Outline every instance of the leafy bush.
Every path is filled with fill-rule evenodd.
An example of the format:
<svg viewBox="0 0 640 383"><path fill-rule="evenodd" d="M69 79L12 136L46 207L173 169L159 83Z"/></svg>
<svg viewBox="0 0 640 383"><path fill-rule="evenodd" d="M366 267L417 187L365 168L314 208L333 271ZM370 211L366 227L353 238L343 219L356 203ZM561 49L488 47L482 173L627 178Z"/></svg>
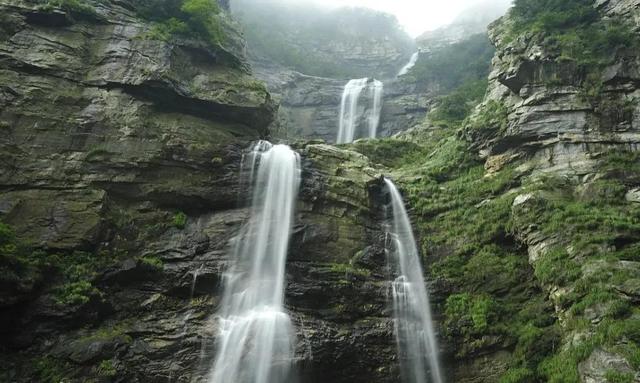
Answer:
<svg viewBox="0 0 640 383"><path fill-rule="evenodd" d="M156 269L162 269L164 265L164 262L158 257L150 256L146 256L139 259L144 264Z"/></svg>
<svg viewBox="0 0 640 383"><path fill-rule="evenodd" d="M445 321L448 331L460 332L465 334L482 333L486 331L489 326L489 322L497 315L497 307L494 300L490 297L485 295L473 296L467 293L449 295L447 299L445 307Z"/></svg>
<svg viewBox="0 0 640 383"><path fill-rule="evenodd" d="M471 80L457 88L450 93L437 99L437 105L436 109L429 113L429 118L435 125L443 125L449 127L455 127L460 126L465 119L470 115L473 110L482 100L486 91L488 83L485 78L480 80Z"/></svg>
<svg viewBox="0 0 640 383"><path fill-rule="evenodd" d="M500 378L499 383L527 383L535 381L535 374L530 369L521 367L519 368L514 368L510 369L504 374Z"/></svg>
<svg viewBox="0 0 640 383"><path fill-rule="evenodd" d="M156 22L148 37L164 40L169 40L176 36L196 38L199 38L214 46L222 43L223 39L223 34L221 24L219 17L220 10L216 1L210 0L148 0L143 2L139 11L142 16L150 20Z"/></svg>
<svg viewBox="0 0 640 383"><path fill-rule="evenodd" d="M99 376L110 377L115 377L117 374L117 370L112 360L102 360L96 369L96 371Z"/></svg>
<svg viewBox="0 0 640 383"><path fill-rule="evenodd" d="M49 355L37 358L32 361L33 373L38 380L38 382L47 383L58 383L65 382L67 377L67 371L70 367L68 363Z"/></svg>
<svg viewBox="0 0 640 383"><path fill-rule="evenodd" d="M173 226L181 230L185 228L187 220L187 216L183 211L182 213L181 211L176 213L173 217L172 222Z"/></svg>

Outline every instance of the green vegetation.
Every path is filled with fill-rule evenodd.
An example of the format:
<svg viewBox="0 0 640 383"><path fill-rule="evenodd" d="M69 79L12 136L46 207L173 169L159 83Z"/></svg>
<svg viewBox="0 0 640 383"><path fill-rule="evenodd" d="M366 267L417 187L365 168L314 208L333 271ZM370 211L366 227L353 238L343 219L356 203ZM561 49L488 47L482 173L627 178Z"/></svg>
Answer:
<svg viewBox="0 0 640 383"><path fill-rule="evenodd" d="M610 383L632 383L634 380L634 376L632 373L615 371L616 370L608 370L605 376L606 380Z"/></svg>
<svg viewBox="0 0 640 383"><path fill-rule="evenodd" d="M96 373L100 376L109 377L115 377L117 374L117 370L112 360L102 360L96 369Z"/></svg>
<svg viewBox="0 0 640 383"><path fill-rule="evenodd" d="M454 89L450 94L437 98L437 108L429 114L429 119L436 125L450 127L460 126L469 116L474 109L482 100L485 94L487 86L487 79L471 80Z"/></svg>
<svg viewBox="0 0 640 383"><path fill-rule="evenodd" d="M70 368L68 363L48 355L32 360L33 371L34 377L38 378L38 382L47 383L62 383L67 382L68 373L66 371Z"/></svg>
<svg viewBox="0 0 640 383"><path fill-rule="evenodd" d="M536 33L543 33L545 37L545 45L555 47L559 54L561 60L571 60L584 67L589 67L606 65L616 58L616 52L621 49L633 49L637 43L629 26L601 18L592 0L516 0L514 4L513 15L516 19L514 26L513 34L529 31Z"/></svg>
<svg viewBox="0 0 640 383"><path fill-rule="evenodd" d="M634 367L640 365L640 349L637 344L640 311L619 291L637 278L631 269L627 269L620 261L637 260L640 247L640 207L624 200L626 191L640 182L640 154L617 150L599 157L599 178L587 183L580 179L551 176L525 177L516 163L505 167L496 173L487 175L481 160L471 152L458 133L462 124L495 136L505 127L506 113L501 105L488 103L473 119L449 118L449 124L441 124L437 136L428 133L408 143L396 138L355 143L351 147L390 167L404 191L411 208L422 251L431 261L428 270L429 277L450 290L443 307L435 309L444 313L444 334L448 343L456 345L457 357L462 358L496 347L495 342L512 351L509 368L500 378L500 382L579 382L577 365L598 348L624 356ZM531 228L559 241L541 253L533 265L529 264L527 252L516 238ZM532 196L523 205L513 206L514 197L526 193ZM555 320L554 305L565 310L563 326ZM627 381L627 373L607 376L612 381ZM551 297L553 304L541 288L561 288ZM597 314L598 322L585 319ZM581 340L563 344L574 336Z"/></svg>
<svg viewBox="0 0 640 383"><path fill-rule="evenodd" d="M457 128L470 123L473 129L482 129L489 130L497 127L506 126L506 112L502 106L490 104L484 106L473 120L469 121L470 116L478 104L483 100L488 84L487 77L489 73L492 58L495 51L485 34L479 34L457 43L438 48L432 52L425 58L420 59L409 74L418 84L426 89L432 89L434 85L438 87L437 93L442 95L436 99L436 108L429 113L429 120L435 125L450 128Z"/></svg>
<svg viewBox="0 0 640 383"><path fill-rule="evenodd" d="M93 284L96 273L115 262L116 255L106 252L91 253L79 251L75 251L68 253L49 253L37 250L33 250L19 242L10 226L0 222L0 278L3 283L18 290L28 290L42 281L44 273L56 275L55 283L52 287L52 292L57 303L61 305L80 305L88 302L91 296L96 296L100 294Z"/></svg>
<svg viewBox="0 0 640 383"><path fill-rule="evenodd" d="M590 332L589 336L578 342L573 342L559 352L543 360L536 372L548 382L579 382L577 366L598 347L625 356L631 364L640 364L640 353L636 343L640 310L632 306L626 297L617 290L634 277L633 271L624 267L621 262L636 257L634 254L640 244L640 208L623 200L625 184L633 184L637 174L633 171L640 163L636 154L617 151L601 157L600 170L604 177L587 185L577 180L549 176L526 186L536 196L526 202L526 208L519 209L512 219L512 231L535 225L541 233L552 237L562 233L560 244L543 252L534 264L535 276L543 285L569 287L565 293L557 295L552 299L567 312L563 332L578 334ZM598 314L599 321L594 324L584 316ZM624 379L624 374L620 377L612 375L612 379Z"/></svg>
<svg viewBox="0 0 640 383"><path fill-rule="evenodd" d="M450 295L447 299L445 307L445 312L446 318L445 325L448 332L458 332L466 335L471 334L481 334L486 332L489 322L495 319L497 309L495 301L490 297L486 295L472 296L468 293Z"/></svg>
<svg viewBox="0 0 640 383"><path fill-rule="evenodd" d="M594 0L515 0L512 13L515 20L506 42L513 40L516 36L525 32L532 32L544 40L544 45L556 53L560 62L572 62L576 64L578 70L584 73L585 89L595 78L600 85L599 73L603 67L610 64L617 58L620 52L637 52L639 45L629 25L601 17L594 5Z"/></svg>
<svg viewBox="0 0 640 383"><path fill-rule="evenodd" d="M153 256L145 256L140 258L140 261L144 264L156 269L163 269L164 265L164 262L159 257Z"/></svg>
<svg viewBox="0 0 640 383"><path fill-rule="evenodd" d="M118 338L127 343L130 343L134 340L126 333L131 327L131 323L127 321L117 322L106 326L100 327L94 330L89 334L80 338L76 339L76 341L81 342L88 342L103 341L107 342Z"/></svg>
<svg viewBox="0 0 640 383"><path fill-rule="evenodd" d="M18 285L28 282L26 288L28 288L41 278L41 270L45 263L45 254L41 252L34 252L24 246L17 241L15 234L10 226L0 221L0 280L3 285Z"/></svg>
<svg viewBox="0 0 640 383"><path fill-rule="evenodd" d="M469 83L477 85L479 81L486 81L495 51L486 34L478 34L456 43L435 48L427 55L423 55L409 72L408 76L413 78L417 82L418 86L424 89L431 89L434 85L439 87L439 94L446 94Z"/></svg>
<svg viewBox="0 0 640 383"><path fill-rule="evenodd" d="M181 230L185 228L187 221L187 215L183 212L179 211L181 212L178 212L173 216L172 223L173 226Z"/></svg>
<svg viewBox="0 0 640 383"><path fill-rule="evenodd" d="M206 0L147 0L142 3L139 13L145 18L156 23L148 36L149 38L169 41L175 37L196 38L201 39L212 46L219 46L223 41L224 37L219 14L220 10L216 1Z"/></svg>
<svg viewBox="0 0 640 383"><path fill-rule="evenodd" d="M465 129L472 133L477 133L483 135L489 135L494 136L498 134L504 133L508 125L508 111L502 103L492 100L489 101L481 105L478 112L465 121Z"/></svg>
<svg viewBox="0 0 640 383"><path fill-rule="evenodd" d="M339 263L331 263L330 268L331 272L339 274L344 274L350 276L354 276L366 278L371 274L370 270L356 267L351 264Z"/></svg>

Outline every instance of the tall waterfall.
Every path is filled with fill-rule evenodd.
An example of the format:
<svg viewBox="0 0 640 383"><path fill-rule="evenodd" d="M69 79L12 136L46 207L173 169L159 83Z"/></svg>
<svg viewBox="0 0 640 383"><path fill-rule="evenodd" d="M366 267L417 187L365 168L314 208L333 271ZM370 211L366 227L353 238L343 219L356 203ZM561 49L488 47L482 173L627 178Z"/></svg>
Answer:
<svg viewBox="0 0 640 383"><path fill-rule="evenodd" d="M340 144L353 142L355 138L359 124L360 106L359 102L365 90L369 88L368 98L371 104L367 112L368 116L367 120L368 134L369 139L377 137L377 130L379 123L382 106L383 86L383 82L376 80L370 80L366 78L360 79L352 79L345 85L341 100L339 119L339 129L336 142Z"/></svg>
<svg viewBox="0 0 640 383"><path fill-rule="evenodd" d="M383 83L378 80L373 80L371 88L372 98L372 107L370 111L368 124L369 126L369 138L376 138L378 125L379 125L380 118L382 105L383 87Z"/></svg>
<svg viewBox="0 0 640 383"><path fill-rule="evenodd" d="M419 57L419 51L416 51L411 57L408 63L401 69L397 75L398 77L401 76L406 75L410 69L414 67Z"/></svg>
<svg viewBox="0 0 640 383"><path fill-rule="evenodd" d="M438 359L438 347L433 325L429 299L427 290L425 286L419 255L409 219L401 196L394 184L391 180L384 178L391 197L392 218L388 226L389 252L394 264L397 276L392 284L395 332L401 366L403 382L408 383L442 383L443 379Z"/></svg>
<svg viewBox="0 0 640 383"><path fill-rule="evenodd" d="M214 365L209 377L209 383L281 383L290 381L292 373L291 365L294 351L294 338L290 319L284 309L284 293L285 265L294 212L294 208L300 182L300 157L286 145L275 145L262 141L254 147L250 164L256 168L250 172L254 188L250 218L236 239L230 267L224 275L224 293L219 314L220 318L220 328Z"/></svg>

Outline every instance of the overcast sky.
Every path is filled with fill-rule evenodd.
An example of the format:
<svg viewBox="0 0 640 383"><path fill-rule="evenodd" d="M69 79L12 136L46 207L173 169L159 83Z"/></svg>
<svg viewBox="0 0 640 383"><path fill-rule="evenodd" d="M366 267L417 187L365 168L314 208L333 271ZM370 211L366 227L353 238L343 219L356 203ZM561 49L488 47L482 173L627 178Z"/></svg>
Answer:
<svg viewBox="0 0 640 383"><path fill-rule="evenodd" d="M338 6L362 6L387 12L395 15L409 34L415 37L425 31L434 29L449 24L460 13L467 8L480 3L486 2L486 0L321 0L316 3ZM309 0L289 0L296 2ZM497 0L503 2L506 0Z"/></svg>

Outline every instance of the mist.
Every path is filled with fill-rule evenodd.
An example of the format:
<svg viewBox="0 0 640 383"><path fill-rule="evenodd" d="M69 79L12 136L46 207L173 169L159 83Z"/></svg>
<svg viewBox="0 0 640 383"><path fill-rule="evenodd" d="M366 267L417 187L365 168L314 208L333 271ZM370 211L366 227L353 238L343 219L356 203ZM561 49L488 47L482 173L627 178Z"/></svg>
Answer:
<svg viewBox="0 0 640 383"><path fill-rule="evenodd" d="M353 7L364 7L388 13L394 15L399 23L410 36L416 37L425 32L445 26L454 22L460 17L469 17L474 14L481 13L489 13L497 18L506 11L511 4L513 0L449 0L445 2L437 0L324 0L245 0L244 3L273 3L288 4L297 6L310 5L320 8ZM231 0L233 6L234 0Z"/></svg>

